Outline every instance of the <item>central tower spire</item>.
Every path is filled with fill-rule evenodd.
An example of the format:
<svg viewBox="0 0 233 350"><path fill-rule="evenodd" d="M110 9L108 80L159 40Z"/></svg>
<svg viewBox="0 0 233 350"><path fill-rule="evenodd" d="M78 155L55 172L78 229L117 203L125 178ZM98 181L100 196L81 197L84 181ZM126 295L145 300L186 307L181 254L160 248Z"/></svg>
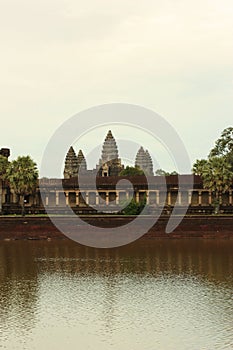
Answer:
<svg viewBox="0 0 233 350"><path fill-rule="evenodd" d="M109 130L105 139L102 150L102 154L101 161L102 159L102 164L112 160L118 159L118 150L116 142L112 134L111 130Z"/></svg>
<svg viewBox="0 0 233 350"><path fill-rule="evenodd" d="M113 131L109 130L106 137L104 142L103 145L101 158L99 162L99 175L102 176L115 176L119 175L120 171L122 170L121 159L120 159L118 154L118 150L115 138L113 137L112 132Z"/></svg>

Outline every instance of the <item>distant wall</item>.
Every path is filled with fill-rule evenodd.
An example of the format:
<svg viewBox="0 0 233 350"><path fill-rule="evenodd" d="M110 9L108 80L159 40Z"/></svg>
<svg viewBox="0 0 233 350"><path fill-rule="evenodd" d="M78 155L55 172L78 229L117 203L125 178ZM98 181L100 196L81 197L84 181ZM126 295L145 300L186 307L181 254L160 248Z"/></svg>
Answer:
<svg viewBox="0 0 233 350"><path fill-rule="evenodd" d="M222 238L233 239L233 216L196 216L194 217L185 217L179 226L177 227L173 233L167 234L165 233L165 229L168 218L166 217L160 217L156 224L140 239L167 238L165 239L180 238L192 238L196 237L201 238ZM68 239L53 225L48 217L0 217L0 240L7 239L46 239L50 238L59 239ZM85 219L88 223L98 226L109 228L118 225L126 224L128 222L134 219L133 217L108 217L89 217ZM59 217L59 220L64 220L64 217ZM142 220L149 220L145 216Z"/></svg>

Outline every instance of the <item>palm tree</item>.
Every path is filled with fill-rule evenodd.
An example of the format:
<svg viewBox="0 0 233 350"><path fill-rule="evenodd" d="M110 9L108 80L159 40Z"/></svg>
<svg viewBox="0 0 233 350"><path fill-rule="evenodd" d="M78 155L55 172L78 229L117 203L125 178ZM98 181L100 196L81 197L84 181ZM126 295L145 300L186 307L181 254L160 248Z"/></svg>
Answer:
<svg viewBox="0 0 233 350"><path fill-rule="evenodd" d="M201 175L203 180L203 187L210 190L214 193L216 206L219 207L220 201L222 194L229 190L231 188L233 180L233 174L231 166L227 160L223 157L211 157L202 167L202 171Z"/></svg>
<svg viewBox="0 0 233 350"><path fill-rule="evenodd" d="M25 204L24 200L26 195L34 193L36 189L38 177L38 172L36 163L28 156L22 156L11 162L6 172L6 177L11 187L18 196L19 194L21 209L22 207L22 215L25 216Z"/></svg>
<svg viewBox="0 0 233 350"><path fill-rule="evenodd" d="M197 175L202 176L203 171L205 168L208 162L208 160L202 159L199 160L197 159L193 166L192 170L193 174Z"/></svg>
<svg viewBox="0 0 233 350"><path fill-rule="evenodd" d="M9 164L8 159L5 157L1 155L0 156L0 214L2 211L2 201L3 185L3 180L5 179L7 168Z"/></svg>

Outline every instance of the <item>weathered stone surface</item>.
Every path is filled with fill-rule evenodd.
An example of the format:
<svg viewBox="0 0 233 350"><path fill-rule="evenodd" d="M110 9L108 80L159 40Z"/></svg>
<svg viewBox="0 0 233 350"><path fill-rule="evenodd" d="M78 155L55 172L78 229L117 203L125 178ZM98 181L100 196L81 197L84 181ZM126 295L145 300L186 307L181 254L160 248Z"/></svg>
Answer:
<svg viewBox="0 0 233 350"><path fill-rule="evenodd" d="M104 142L103 145L101 158L99 162L99 175L102 176L118 176L120 172L123 168L121 164L121 159L119 158L117 145L115 139L112 134L111 130L109 130Z"/></svg>
<svg viewBox="0 0 233 350"><path fill-rule="evenodd" d="M77 156L77 164L78 172L81 171L81 172L85 172L87 169L87 165L86 160L81 149L80 149Z"/></svg>
<svg viewBox="0 0 233 350"><path fill-rule="evenodd" d="M65 159L64 177L66 179L73 177L78 175L78 159L72 146L71 146L68 151Z"/></svg>
<svg viewBox="0 0 233 350"><path fill-rule="evenodd" d="M10 154L10 149L8 148L1 148L0 151L0 155L5 156L3 157L9 158Z"/></svg>
<svg viewBox="0 0 233 350"><path fill-rule="evenodd" d="M149 150L144 150L141 146L137 153L135 160L135 166L139 167L140 169L144 171L145 175L152 176L153 174L153 166L152 159L148 151Z"/></svg>

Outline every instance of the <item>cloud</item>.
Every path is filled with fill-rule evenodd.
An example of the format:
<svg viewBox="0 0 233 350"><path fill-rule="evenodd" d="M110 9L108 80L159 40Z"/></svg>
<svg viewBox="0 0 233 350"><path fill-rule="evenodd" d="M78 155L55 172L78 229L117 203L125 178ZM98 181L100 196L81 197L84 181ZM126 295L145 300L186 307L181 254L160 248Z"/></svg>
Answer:
<svg viewBox="0 0 233 350"><path fill-rule="evenodd" d="M27 141L23 147L17 134L19 129L30 143L33 155L39 159L44 142L58 123L83 108L99 103L120 101L142 104L152 108L168 117L184 136L188 134L188 141L195 143L195 133L191 133L187 124L187 114L195 129L204 121L216 135L216 128L223 128L228 121L232 110L233 54L233 5L232 1L203 0L194 2L189 0L150 0L144 1L120 0L116 2L104 0L71 1L59 0L43 0L39 2L25 0L19 1L10 0L2 3L0 18L0 34L1 46L0 69L1 78L0 85L1 102L0 115L10 121L2 142L16 144L15 153L21 153L27 146ZM43 134L41 141L36 140L31 122L32 118L37 121L37 132ZM206 146L200 146L200 151L207 151ZM215 118L220 114L222 109L221 120ZM23 125L28 124L27 134ZM194 154L194 146L190 145L191 149Z"/></svg>

